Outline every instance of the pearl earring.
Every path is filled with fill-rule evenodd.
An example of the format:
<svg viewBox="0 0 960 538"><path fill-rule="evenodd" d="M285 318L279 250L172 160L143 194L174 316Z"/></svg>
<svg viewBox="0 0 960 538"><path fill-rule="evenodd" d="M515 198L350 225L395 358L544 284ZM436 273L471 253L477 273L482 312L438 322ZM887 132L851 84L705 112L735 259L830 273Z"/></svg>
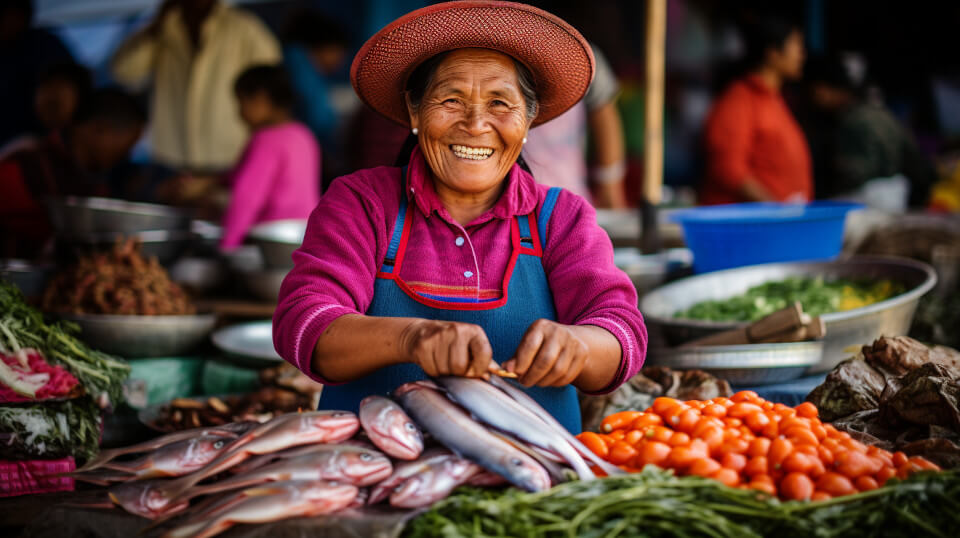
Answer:
<svg viewBox="0 0 960 538"><path fill-rule="evenodd" d="M413 129L412 127L412 134L416 136L417 134L418 136L419 132L418 128L414 127Z"/></svg>
<svg viewBox="0 0 960 538"><path fill-rule="evenodd" d="M527 143L527 139L525 136L522 140L522 144L526 144Z"/></svg>

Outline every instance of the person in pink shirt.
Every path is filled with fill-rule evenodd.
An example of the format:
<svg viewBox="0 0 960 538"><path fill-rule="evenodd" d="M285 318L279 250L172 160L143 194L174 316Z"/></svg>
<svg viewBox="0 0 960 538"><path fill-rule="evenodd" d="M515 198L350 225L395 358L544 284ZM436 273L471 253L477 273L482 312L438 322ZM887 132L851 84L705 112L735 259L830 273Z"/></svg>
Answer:
<svg viewBox="0 0 960 538"><path fill-rule="evenodd" d="M223 221L224 230L221 245L222 249L229 250L240 246L251 228L259 223L287 219L306 219L318 204L320 195L320 149L310 130L304 125L291 119L294 95L286 73L281 66L262 65L248 68L236 79L235 88L241 117L253 132L240 160L229 176L230 199Z"/></svg>
<svg viewBox="0 0 960 538"><path fill-rule="evenodd" d="M274 344L281 356L324 385L320 408L354 410L366 395L388 393L406 382L444 375L483 377L500 367L515 373L528 393L570 431L581 431L577 390L594 394L612 391L640 370L646 352L647 336L631 280L614 265L612 245L585 198L537 183L520 156L529 128L560 115L582 97L592 78L595 60L583 36L561 19L528 5L502 2L451 2L422 8L389 24L365 44L354 61L350 76L360 98L381 114L412 129L404 166L367 169L336 179L310 217L302 246L293 255L294 267L283 282L274 319Z"/></svg>

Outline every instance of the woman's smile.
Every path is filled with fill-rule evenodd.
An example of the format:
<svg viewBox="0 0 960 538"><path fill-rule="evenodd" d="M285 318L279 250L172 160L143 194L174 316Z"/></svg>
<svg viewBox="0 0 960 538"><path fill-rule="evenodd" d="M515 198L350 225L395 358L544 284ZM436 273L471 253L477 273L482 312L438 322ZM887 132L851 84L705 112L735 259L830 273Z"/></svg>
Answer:
<svg viewBox="0 0 960 538"><path fill-rule="evenodd" d="M460 159L475 161L484 161L490 158L494 153L494 148L472 146L456 144L451 144L449 147L453 154Z"/></svg>

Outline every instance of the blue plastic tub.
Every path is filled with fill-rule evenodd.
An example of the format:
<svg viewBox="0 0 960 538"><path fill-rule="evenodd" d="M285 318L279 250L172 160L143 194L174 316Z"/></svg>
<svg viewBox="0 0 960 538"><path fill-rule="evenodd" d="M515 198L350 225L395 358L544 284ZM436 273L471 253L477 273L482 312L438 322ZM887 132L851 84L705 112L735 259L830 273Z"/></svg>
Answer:
<svg viewBox="0 0 960 538"><path fill-rule="evenodd" d="M693 253L694 272L701 273L763 263L830 259L839 255L842 246L846 213L864 206L855 203L822 201L808 204L749 203L702 207L680 210L671 215L670 219L682 225L686 244Z"/></svg>

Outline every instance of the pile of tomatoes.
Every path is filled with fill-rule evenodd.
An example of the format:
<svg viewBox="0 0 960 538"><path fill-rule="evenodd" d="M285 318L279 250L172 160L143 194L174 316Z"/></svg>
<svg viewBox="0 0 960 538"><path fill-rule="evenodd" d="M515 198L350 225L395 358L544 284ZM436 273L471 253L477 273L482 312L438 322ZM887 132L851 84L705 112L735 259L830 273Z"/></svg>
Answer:
<svg viewBox="0 0 960 538"><path fill-rule="evenodd" d="M861 443L848 434L819 421L817 407L808 402L792 407L764 400L753 391L741 391L728 398L682 401L665 397L657 398L647 411L622 411L606 417L601 424L601 433L585 432L576 436L597 455L627 471L638 471L648 464L673 470L679 475L695 475L713 478L729 486L760 490L787 500L822 500L877 488L893 477L903 478L918 470L940 470L936 465L920 457L908 457L902 452L894 453Z"/></svg>

